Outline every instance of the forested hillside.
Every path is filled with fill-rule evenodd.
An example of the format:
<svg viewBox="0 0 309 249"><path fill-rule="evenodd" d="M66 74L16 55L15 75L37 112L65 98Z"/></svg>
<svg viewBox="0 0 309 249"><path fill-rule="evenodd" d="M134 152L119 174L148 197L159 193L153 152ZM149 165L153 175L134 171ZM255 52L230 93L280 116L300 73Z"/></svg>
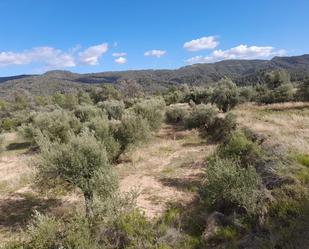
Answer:
<svg viewBox="0 0 309 249"><path fill-rule="evenodd" d="M53 94L57 91L66 92L71 92L77 89L89 87L89 84L95 84L108 83L115 84L118 89L124 85L131 84L137 85L148 92L154 92L166 89L174 85L184 84L195 85L206 85L216 82L225 77L230 78L239 85L249 85L259 83L265 83L263 75L267 72L280 69L285 70L290 73L292 81L298 81L309 75L309 55L301 55L303 56L283 57L276 57L271 60L230 60L207 64L197 64L184 67L174 70L139 70L112 72L81 74L73 73L66 71L51 71L41 75L23 76L19 76L0 78L0 97L8 97L9 93L20 91L37 95Z"/></svg>

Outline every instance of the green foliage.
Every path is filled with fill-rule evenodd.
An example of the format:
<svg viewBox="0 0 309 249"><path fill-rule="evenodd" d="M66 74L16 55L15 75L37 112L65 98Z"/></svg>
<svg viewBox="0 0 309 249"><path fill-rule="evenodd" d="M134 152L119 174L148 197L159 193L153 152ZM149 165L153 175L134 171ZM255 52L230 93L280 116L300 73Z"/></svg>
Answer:
<svg viewBox="0 0 309 249"><path fill-rule="evenodd" d="M211 102L212 92L213 94L213 90L212 88L208 88L196 87L191 90L191 91L186 93L185 98L185 102L190 103L188 102L192 101L196 104L206 104Z"/></svg>
<svg viewBox="0 0 309 249"><path fill-rule="evenodd" d="M305 79L303 83L300 84L297 90L296 95L296 99L300 101L309 101L309 78Z"/></svg>
<svg viewBox="0 0 309 249"><path fill-rule="evenodd" d="M173 89L171 89L164 95L164 99L167 105L175 104L176 103L180 103L184 101L184 97L183 93L179 90Z"/></svg>
<svg viewBox="0 0 309 249"><path fill-rule="evenodd" d="M267 85L270 89L275 89L281 86L282 85L291 83L290 82L290 74L285 70L277 70L275 71L269 72L265 74L264 78Z"/></svg>
<svg viewBox="0 0 309 249"><path fill-rule="evenodd" d="M14 118L5 118L1 120L1 130L10 131L15 129L21 124Z"/></svg>
<svg viewBox="0 0 309 249"><path fill-rule="evenodd" d="M214 89L212 96L212 103L216 104L218 108L224 112L226 112L230 110L236 106L239 101L239 95L238 90L236 84L232 81L228 79L224 79L220 81L219 81L215 88Z"/></svg>
<svg viewBox="0 0 309 249"><path fill-rule="evenodd" d="M273 102L277 102L278 103L283 102L287 102L292 100L294 95L293 89L293 85L289 83L285 84L283 84L278 87L275 89L273 94L274 94L273 98L274 98Z"/></svg>
<svg viewBox="0 0 309 249"><path fill-rule="evenodd" d="M92 92L91 90L90 95L93 100L93 101L95 104L101 102L112 99L121 100L121 93L113 86L115 85L107 84L102 84L100 88L92 89Z"/></svg>
<svg viewBox="0 0 309 249"><path fill-rule="evenodd" d="M262 151L259 146L248 139L242 132L238 131L237 131L233 133L225 143L220 145L218 149L218 153L220 157L225 158L230 158L239 159L241 163L241 165L245 166L245 167L249 165L255 165L256 162L262 158Z"/></svg>
<svg viewBox="0 0 309 249"><path fill-rule="evenodd" d="M182 124L189 113L187 109L181 106L173 105L167 107L165 115L166 121L166 122L174 124Z"/></svg>
<svg viewBox="0 0 309 249"><path fill-rule="evenodd" d="M82 122L84 122L88 121L92 118L97 117L102 117L105 115L103 111L99 108L95 106L91 105L80 105L78 106L77 106L74 112L75 116Z"/></svg>
<svg viewBox="0 0 309 249"><path fill-rule="evenodd" d="M78 100L75 94L71 93L67 94L57 93L53 95L53 102L59 106L60 107L66 109L70 109L71 111L74 107L78 105Z"/></svg>
<svg viewBox="0 0 309 249"><path fill-rule="evenodd" d="M252 86L247 86L249 87L241 87L239 90L239 102L241 103L250 102L255 99L256 95L256 91L255 90Z"/></svg>
<svg viewBox="0 0 309 249"><path fill-rule="evenodd" d="M215 118L213 123L209 125L205 131L202 131L202 135L207 136L213 141L216 142L224 141L228 139L229 138L231 133L235 130L237 126L236 117L233 113L229 113L222 117L218 116Z"/></svg>
<svg viewBox="0 0 309 249"><path fill-rule="evenodd" d="M99 107L104 109L108 115L109 120L110 119L113 119L120 120L124 112L125 108L124 102L123 101L113 100L107 100L103 102L99 102L98 105Z"/></svg>
<svg viewBox="0 0 309 249"><path fill-rule="evenodd" d="M113 131L111 129L108 119L104 116L105 117L101 117L97 116L99 117L94 117L89 120L91 121L86 122L85 125L90 131L94 132L95 137L105 145L108 157L111 162L114 162L119 157L120 153L120 144L116 140L114 137Z"/></svg>
<svg viewBox="0 0 309 249"><path fill-rule="evenodd" d="M148 121L150 129L155 130L159 129L164 118L165 108L165 103L163 99L159 98L152 98L150 99L146 99L140 102L133 106L133 109L137 115L141 116L143 118Z"/></svg>
<svg viewBox="0 0 309 249"><path fill-rule="evenodd" d="M68 141L71 134L73 133L77 133L80 131L81 127L79 120L70 113L63 110L55 110L51 112L42 112L35 115L31 124L22 127L21 131L20 131L23 136L28 140L34 144L32 145L37 145L38 137L42 134L52 141L58 141L64 143Z"/></svg>
<svg viewBox="0 0 309 249"><path fill-rule="evenodd" d="M17 93L16 92L14 98L14 102L13 106L14 110L23 110L27 108L29 106L30 102L28 98L23 94Z"/></svg>
<svg viewBox="0 0 309 249"><path fill-rule="evenodd" d="M28 245L24 248L35 249L57 248L61 246L61 236L60 227L61 225L59 221L58 221L54 218L48 217L37 213L35 218L33 222L28 226L27 235L29 239Z"/></svg>
<svg viewBox="0 0 309 249"><path fill-rule="evenodd" d="M83 105L83 104L85 105L89 105L93 104L93 102L91 98L89 93L84 91L79 91L77 95L78 103L78 104Z"/></svg>
<svg viewBox="0 0 309 249"><path fill-rule="evenodd" d="M131 144L136 144L140 142L145 141L150 135L150 127L148 121L140 116L140 115L135 114L135 112L131 111L126 111L121 119L121 123L116 131L116 136L121 144L122 150L124 150Z"/></svg>
<svg viewBox="0 0 309 249"><path fill-rule="evenodd" d="M299 163L309 168L309 155L307 154L296 154L295 157L298 163Z"/></svg>
<svg viewBox="0 0 309 249"><path fill-rule="evenodd" d="M120 241L119 247L122 248L123 246L128 249L143 248L150 248L154 245L155 239L155 233L152 224L147 220L145 216L141 214L138 210L134 210L129 213L125 213L117 218L113 225L115 230L119 233Z"/></svg>
<svg viewBox="0 0 309 249"><path fill-rule="evenodd" d="M60 180L79 188L84 194L86 205L86 211L87 215L91 215L92 210L91 209L94 191L100 196L104 198L110 195L114 190L116 186L115 176L109 163L105 147L102 143L98 142L94 136L88 133L82 133L81 135L69 137L69 141L65 144L57 142L49 142L47 138L41 137L40 144L41 152L37 166L37 171L38 177L53 184L55 182L58 184Z"/></svg>
<svg viewBox="0 0 309 249"><path fill-rule="evenodd" d="M205 104L201 104L197 106L196 105L191 114L186 117L185 122L185 126L190 129L197 128L205 129L213 124L216 117L218 113L212 106L204 105Z"/></svg>
<svg viewBox="0 0 309 249"><path fill-rule="evenodd" d="M255 170L252 166L242 167L240 162L234 159L223 159L218 157L214 157L208 161L207 167L205 173L206 173L205 180L205 191L208 201L215 207L222 211L229 212L233 209L243 209L249 213L255 213L258 207L258 203L262 196L261 185L261 179Z"/></svg>

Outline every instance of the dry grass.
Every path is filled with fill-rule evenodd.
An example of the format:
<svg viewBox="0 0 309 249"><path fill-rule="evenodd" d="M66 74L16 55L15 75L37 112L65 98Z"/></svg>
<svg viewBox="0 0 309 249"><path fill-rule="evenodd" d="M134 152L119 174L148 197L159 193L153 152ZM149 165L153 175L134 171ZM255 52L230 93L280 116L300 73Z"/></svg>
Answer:
<svg viewBox="0 0 309 249"><path fill-rule="evenodd" d="M131 161L123 163L117 166L117 171L120 177L120 189L125 192L135 188L140 193L137 200L137 204L145 213L147 217L152 218L159 216L164 212L168 204L172 202L179 202L186 203L191 201L195 196L193 190L200 179L204 158L213 151L214 147L213 145L206 146L199 137L197 131L184 131L168 125L164 125L155 138L142 147L135 150L130 155Z"/></svg>
<svg viewBox="0 0 309 249"><path fill-rule="evenodd" d="M259 133L269 136L274 143L278 143L293 151L298 151L302 153L309 153L309 103L298 102L296 103L287 103L259 106L248 104L239 106L234 112L238 117L238 121L241 126L247 127Z"/></svg>

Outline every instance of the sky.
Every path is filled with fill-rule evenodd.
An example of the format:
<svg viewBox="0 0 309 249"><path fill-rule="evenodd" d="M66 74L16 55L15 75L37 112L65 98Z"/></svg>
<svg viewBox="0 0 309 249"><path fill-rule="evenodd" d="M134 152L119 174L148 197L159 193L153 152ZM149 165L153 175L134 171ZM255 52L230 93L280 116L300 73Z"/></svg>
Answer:
<svg viewBox="0 0 309 249"><path fill-rule="evenodd" d="M36 74L58 69L81 73L90 72L115 71L138 69L165 69L177 68L196 63L209 63L229 59L269 59L275 56L289 56L309 53L309 0L167 0L0 0L0 76L6 76L24 74Z"/></svg>

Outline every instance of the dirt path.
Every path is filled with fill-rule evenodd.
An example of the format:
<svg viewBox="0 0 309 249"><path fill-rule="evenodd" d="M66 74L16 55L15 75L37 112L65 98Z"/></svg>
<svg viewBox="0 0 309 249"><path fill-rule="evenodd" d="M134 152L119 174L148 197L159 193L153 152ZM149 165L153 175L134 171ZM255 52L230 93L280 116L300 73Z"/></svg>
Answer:
<svg viewBox="0 0 309 249"><path fill-rule="evenodd" d="M205 157L214 150L214 146L204 144L195 131L178 131L172 126L164 125L153 140L148 143L143 147L136 150L130 155L132 161L118 165L117 170L120 176L120 190L126 192L132 190L136 190L140 193L137 199L137 204L145 213L147 217L152 218L156 217L164 212L169 203L177 202L184 203L190 202L196 196L195 191L200 183L203 163Z"/></svg>

